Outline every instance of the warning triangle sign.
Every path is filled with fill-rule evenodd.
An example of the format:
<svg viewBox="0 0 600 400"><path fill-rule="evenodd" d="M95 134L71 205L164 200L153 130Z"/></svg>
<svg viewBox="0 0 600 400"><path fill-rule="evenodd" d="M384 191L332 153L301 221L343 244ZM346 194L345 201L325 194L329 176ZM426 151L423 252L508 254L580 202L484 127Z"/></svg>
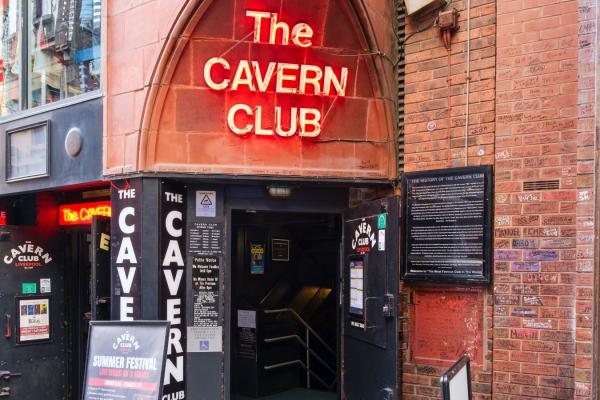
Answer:
<svg viewBox="0 0 600 400"><path fill-rule="evenodd" d="M211 201L209 196L206 193L201 201L201 205L208 206L213 205L212 201Z"/></svg>

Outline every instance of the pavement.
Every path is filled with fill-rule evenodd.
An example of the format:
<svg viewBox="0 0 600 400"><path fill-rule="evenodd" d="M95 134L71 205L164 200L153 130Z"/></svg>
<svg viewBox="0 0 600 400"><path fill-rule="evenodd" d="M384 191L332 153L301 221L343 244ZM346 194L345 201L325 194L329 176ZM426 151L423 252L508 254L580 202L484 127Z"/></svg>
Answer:
<svg viewBox="0 0 600 400"><path fill-rule="evenodd" d="M335 393L318 391L303 389L298 388L288 391L265 397L262 397L257 399L243 396L235 395L233 396L233 400L336 400L337 397Z"/></svg>

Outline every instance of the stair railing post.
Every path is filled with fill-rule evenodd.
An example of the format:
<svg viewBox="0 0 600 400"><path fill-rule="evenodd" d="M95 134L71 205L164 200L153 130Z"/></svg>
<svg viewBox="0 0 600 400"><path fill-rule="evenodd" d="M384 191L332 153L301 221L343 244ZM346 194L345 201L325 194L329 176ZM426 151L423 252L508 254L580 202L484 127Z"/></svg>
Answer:
<svg viewBox="0 0 600 400"><path fill-rule="evenodd" d="M310 333L308 329L306 327L305 331L306 339L306 363L307 367L306 372L307 385L307 389L310 389Z"/></svg>

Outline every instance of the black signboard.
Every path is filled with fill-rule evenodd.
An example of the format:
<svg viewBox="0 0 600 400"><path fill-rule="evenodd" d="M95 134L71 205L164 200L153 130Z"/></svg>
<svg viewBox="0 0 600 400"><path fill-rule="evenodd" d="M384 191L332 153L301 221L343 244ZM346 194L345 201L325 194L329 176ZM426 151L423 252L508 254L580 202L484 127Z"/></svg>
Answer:
<svg viewBox="0 0 600 400"><path fill-rule="evenodd" d="M91 321L90 326L83 394L83 400L158 400L162 398L162 386L164 375L166 350L168 335L169 323L161 321L142 321L130 322L108 321Z"/></svg>
<svg viewBox="0 0 600 400"><path fill-rule="evenodd" d="M161 187L160 217L161 221L160 241L161 267L161 287L160 318L170 322L170 336L168 356L166 362L166 373L164 391L165 397L172 399L186 399L185 367L186 363L186 300L185 291L186 287L184 253L185 255L185 214L186 210L185 187L171 182L162 182Z"/></svg>
<svg viewBox="0 0 600 400"><path fill-rule="evenodd" d="M402 275L404 280L414 281L487 283L490 281L492 256L491 244L492 236L492 166L479 166L412 173L406 173L403 183L404 205Z"/></svg>
<svg viewBox="0 0 600 400"><path fill-rule="evenodd" d="M141 194L142 180L116 181L111 189L112 217L114 223L111 224L111 265L112 271L111 320L138 320L141 316L141 261L142 257L141 250L142 231L141 222Z"/></svg>

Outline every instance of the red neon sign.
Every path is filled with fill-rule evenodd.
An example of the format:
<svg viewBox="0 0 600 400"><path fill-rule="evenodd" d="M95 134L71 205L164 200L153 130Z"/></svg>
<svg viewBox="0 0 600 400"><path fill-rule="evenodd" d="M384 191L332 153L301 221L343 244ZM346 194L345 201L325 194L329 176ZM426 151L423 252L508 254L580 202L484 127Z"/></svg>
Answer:
<svg viewBox="0 0 600 400"><path fill-rule="evenodd" d="M103 201L63 205L59 206L59 225L65 226L82 225L87 225L91 224L93 216L100 216L111 217L111 202L107 200Z"/></svg>
<svg viewBox="0 0 600 400"><path fill-rule="evenodd" d="M246 90L252 92L266 93L273 87L277 94L295 94L311 96L326 96L345 97L349 79L349 70L345 67L335 69L331 66L320 66L301 63L273 62L263 65L255 60L241 60L237 65L233 65L222 56L211 57L205 64L203 71L204 80L210 89L217 91L231 91ZM262 105L253 107L243 102L230 107L227 116L227 123L231 132L239 136L251 133L261 136L271 136L290 137L297 134L301 137L314 138L321 134L322 117L320 109L301 107L291 107L289 113L278 106L273 110L264 109ZM254 19L254 29L253 42L272 45L291 46L303 49L313 47L314 29L308 23L298 23L292 27L286 22L279 20L279 15L275 13L246 10L246 17ZM263 116L269 113L275 117L274 127L263 127ZM263 40L268 33L268 41ZM289 118L290 123L284 123Z"/></svg>
<svg viewBox="0 0 600 400"><path fill-rule="evenodd" d="M6 211L0 211L0 225L6 225L7 223L7 215Z"/></svg>

